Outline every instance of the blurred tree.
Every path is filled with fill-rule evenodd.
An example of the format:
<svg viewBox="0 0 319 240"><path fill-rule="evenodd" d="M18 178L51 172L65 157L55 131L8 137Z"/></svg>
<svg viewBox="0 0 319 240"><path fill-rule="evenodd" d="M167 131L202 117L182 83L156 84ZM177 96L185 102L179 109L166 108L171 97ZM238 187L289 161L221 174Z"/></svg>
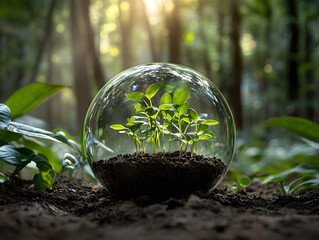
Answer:
<svg viewBox="0 0 319 240"><path fill-rule="evenodd" d="M131 46L132 38L132 32L135 22L134 13L135 15L135 7L134 0L120 0L118 1L119 11L119 18L121 37L121 49L122 65L122 69L126 69L130 67L132 63L132 50L133 46Z"/></svg>
<svg viewBox="0 0 319 240"><path fill-rule="evenodd" d="M298 19L298 13L296 0L286 0L289 21L288 25L289 41L288 53L287 66L287 79L288 89L287 87L288 95L288 100L295 105L292 114L295 115L297 114L296 101L299 96L299 88L298 65L299 67L298 58L299 34Z"/></svg>
<svg viewBox="0 0 319 240"><path fill-rule="evenodd" d="M231 31L230 35L231 41L232 65L232 81L229 98L231 106L233 110L236 126L239 130L243 128L242 115L242 106L241 93L242 71L242 61L240 43L240 21L241 19L239 11L239 5L238 0L231 0Z"/></svg>
<svg viewBox="0 0 319 240"><path fill-rule="evenodd" d="M79 128L84 118L87 110L91 101L89 78L88 74L87 61L88 52L87 49L87 36L88 32L86 30L84 21L84 12L89 10L83 8L88 5L83 4L84 0L71 0L70 5L71 17L70 17L72 49L73 61L73 68L74 80L75 94L77 102L77 112Z"/></svg>
<svg viewBox="0 0 319 240"><path fill-rule="evenodd" d="M180 13L181 3L180 5L180 0L170 0L172 4L168 4L165 10L166 10L166 22L168 31L169 51L169 61L172 63L181 63L181 53L182 31L182 25Z"/></svg>
<svg viewBox="0 0 319 240"><path fill-rule="evenodd" d="M44 27L44 31L43 38L38 46L37 53L32 72L30 80L30 83L36 82L35 81L38 74L39 69L42 59L43 54L45 49L45 45L47 44L49 38L52 31L52 28L53 14L56 4L56 0L51 0L51 2L46 19L46 23Z"/></svg>

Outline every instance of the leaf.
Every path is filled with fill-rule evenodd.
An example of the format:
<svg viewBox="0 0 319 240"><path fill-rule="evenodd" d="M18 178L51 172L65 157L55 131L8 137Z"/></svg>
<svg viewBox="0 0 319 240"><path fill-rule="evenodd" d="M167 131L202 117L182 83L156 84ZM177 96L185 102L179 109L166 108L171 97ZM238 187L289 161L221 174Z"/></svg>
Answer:
<svg viewBox="0 0 319 240"><path fill-rule="evenodd" d="M199 136L199 140L209 140L211 141L215 139L216 138L214 133L211 131L207 130L203 132L204 133Z"/></svg>
<svg viewBox="0 0 319 240"><path fill-rule="evenodd" d="M47 189L52 189L52 184L54 176L54 172L52 166L51 166L43 155L37 155L31 160L35 162L38 169L39 169L39 173L34 176L33 181L34 186L37 190L44 191Z"/></svg>
<svg viewBox="0 0 319 240"><path fill-rule="evenodd" d="M176 108L176 113L177 111L179 115L182 115L186 113L188 108L189 104L190 103L186 102L185 103L181 105Z"/></svg>
<svg viewBox="0 0 319 240"><path fill-rule="evenodd" d="M242 187L246 187L250 185L251 183L251 179L247 176L243 176L245 177L240 178L240 184Z"/></svg>
<svg viewBox="0 0 319 240"><path fill-rule="evenodd" d="M313 179L303 182L300 184L295 188L294 188L292 192L293 192L300 189L307 188L318 187L319 185L319 179Z"/></svg>
<svg viewBox="0 0 319 240"><path fill-rule="evenodd" d="M183 88L181 89L177 89L174 91L173 98L173 103L177 105L181 105L185 103L187 100L189 96L189 90L187 88Z"/></svg>
<svg viewBox="0 0 319 240"><path fill-rule="evenodd" d="M274 126L283 128L290 132L307 139L311 141L319 143L319 124L313 122L306 119L295 117L277 117L264 122L263 124L266 126Z"/></svg>
<svg viewBox="0 0 319 240"><path fill-rule="evenodd" d="M129 94L125 97L128 99L137 101L141 101L145 99L145 95L141 92L133 92Z"/></svg>
<svg viewBox="0 0 319 240"><path fill-rule="evenodd" d="M116 124L112 125L109 127L115 130L122 130L127 129L127 128L120 124Z"/></svg>
<svg viewBox="0 0 319 240"><path fill-rule="evenodd" d="M160 103L161 105L166 104L172 104L172 98L170 94L168 93L164 93L162 97L161 98Z"/></svg>
<svg viewBox="0 0 319 240"><path fill-rule="evenodd" d="M159 110L169 110L175 107L171 104L163 104L159 106Z"/></svg>
<svg viewBox="0 0 319 240"><path fill-rule="evenodd" d="M150 99L157 93L161 86L161 84L159 83L153 83L155 84L151 84L147 89L145 93L145 96L149 99Z"/></svg>
<svg viewBox="0 0 319 240"><path fill-rule="evenodd" d="M269 185L270 184L279 182L293 174L299 173L300 174L314 174L319 172L314 168L307 164L303 163L295 167L287 170L275 175L271 175L266 178L261 184L263 186Z"/></svg>
<svg viewBox="0 0 319 240"><path fill-rule="evenodd" d="M11 120L11 113L9 108L4 104L0 104L0 131L1 131L6 128L9 124Z"/></svg>
<svg viewBox="0 0 319 240"><path fill-rule="evenodd" d="M204 124L200 124L199 127L199 131L198 129L199 133L202 133L208 129L208 125Z"/></svg>
<svg viewBox="0 0 319 240"><path fill-rule="evenodd" d="M5 104L10 108L12 117L10 118L13 120L27 113L37 106L40 103L46 99L59 91L64 88L69 87L64 85L55 85L43 83L33 83L19 89L12 94L6 102Z"/></svg>
<svg viewBox="0 0 319 240"><path fill-rule="evenodd" d="M190 108L187 110L187 112L189 116L190 120L196 123L197 123L198 119L198 115L196 111L194 109Z"/></svg>
<svg viewBox="0 0 319 240"><path fill-rule="evenodd" d="M206 120L201 123L203 124L211 125L215 125L219 124L219 122L215 120Z"/></svg>
<svg viewBox="0 0 319 240"><path fill-rule="evenodd" d="M142 105L138 103L135 103L134 105L136 110L140 110L142 107Z"/></svg>
<svg viewBox="0 0 319 240"><path fill-rule="evenodd" d="M2 161L11 165L16 166L22 166L28 158L28 157L18 151L17 149L10 145L4 145L0 147L0 161Z"/></svg>

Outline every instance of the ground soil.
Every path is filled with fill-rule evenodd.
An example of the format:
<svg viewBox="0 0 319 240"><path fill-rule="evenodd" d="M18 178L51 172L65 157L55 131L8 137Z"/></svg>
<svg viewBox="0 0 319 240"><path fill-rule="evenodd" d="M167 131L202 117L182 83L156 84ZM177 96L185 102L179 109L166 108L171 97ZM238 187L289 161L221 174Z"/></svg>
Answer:
<svg viewBox="0 0 319 240"><path fill-rule="evenodd" d="M177 151L172 153L158 153L154 154L144 153L119 155L107 160L103 160L93 163L93 171L103 186L115 197L125 200L135 199L146 196L153 200L156 199L166 199L170 197L184 197L196 192L206 193L219 182L225 172L226 168L225 164L219 159L195 154L193 155L189 152L181 154Z"/></svg>
<svg viewBox="0 0 319 240"><path fill-rule="evenodd" d="M294 195L289 197L283 196L277 191L276 186L261 188L258 181L254 181L252 185L239 194L233 194L223 183L207 197L195 195L185 198L171 198L167 200L153 202L148 199L140 199L136 201L122 201L114 199L101 187L81 180L70 180L64 177L56 177L53 190L42 193L28 188L29 182L22 181L0 184L0 239L60 239L160 239L252 239L319 239L319 190L301 190Z"/></svg>

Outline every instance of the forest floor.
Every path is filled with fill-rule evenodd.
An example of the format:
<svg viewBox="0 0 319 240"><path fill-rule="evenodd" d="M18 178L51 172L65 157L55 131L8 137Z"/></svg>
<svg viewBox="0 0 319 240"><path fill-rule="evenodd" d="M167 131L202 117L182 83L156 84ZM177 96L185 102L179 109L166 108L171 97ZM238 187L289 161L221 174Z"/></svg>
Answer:
<svg viewBox="0 0 319 240"><path fill-rule="evenodd" d="M239 194L234 194L223 184L205 199L193 194L188 199L170 199L159 202L151 202L146 198L142 198L137 201L121 201L112 199L104 189L81 180L69 180L62 177L57 177L52 191L42 193L28 188L29 183L22 181L0 184L0 239L60 239L155 239L250 239L319 239L319 190L301 190L292 196L282 196L278 191L276 186L261 188L258 182L254 183Z"/></svg>

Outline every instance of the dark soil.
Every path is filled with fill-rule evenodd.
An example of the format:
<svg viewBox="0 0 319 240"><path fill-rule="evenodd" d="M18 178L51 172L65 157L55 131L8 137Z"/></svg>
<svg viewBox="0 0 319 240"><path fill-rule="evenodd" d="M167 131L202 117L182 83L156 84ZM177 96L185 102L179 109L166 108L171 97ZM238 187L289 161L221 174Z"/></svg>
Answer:
<svg viewBox="0 0 319 240"><path fill-rule="evenodd" d="M28 188L30 182L17 181L0 185L0 239L30 240L37 239L56 239L60 240L69 239L114 239L118 240L127 239L163 239L167 240L184 239L263 239L267 240L288 239L319 239L319 190L301 190L289 197L281 195L277 190L278 186L260 187L257 181L239 194L233 194L223 183L209 195L203 198L197 195L192 195L186 198L173 198L163 201L151 201L142 198L137 201L122 201L113 199L104 188L79 180L70 180L61 177L57 177L52 191L42 193Z"/></svg>
<svg viewBox="0 0 319 240"><path fill-rule="evenodd" d="M144 196L153 199L166 199L170 197L185 197L195 192L199 192L205 194L220 180L225 171L226 167L220 159L205 157L202 155L195 155L191 156L191 153L181 154L177 151L172 153L162 153L150 154L146 153L119 155L107 160L103 160L93 163L93 170L101 183L114 197L121 199L136 199Z"/></svg>

